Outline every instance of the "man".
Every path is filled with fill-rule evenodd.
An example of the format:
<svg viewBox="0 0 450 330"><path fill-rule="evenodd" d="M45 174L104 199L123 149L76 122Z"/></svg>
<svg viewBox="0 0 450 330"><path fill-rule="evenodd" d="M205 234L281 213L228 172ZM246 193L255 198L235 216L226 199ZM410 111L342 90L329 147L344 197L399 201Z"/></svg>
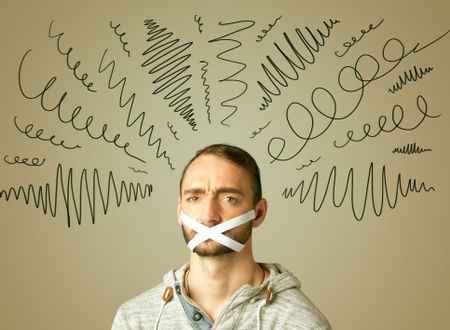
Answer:
<svg viewBox="0 0 450 330"><path fill-rule="evenodd" d="M178 218L186 242L191 250L190 262L179 269L166 274L163 283L123 304L118 310L113 325L113 329L281 329L332 329L327 320L300 289L300 281L278 264L261 264L255 262L252 249L252 229L261 225L267 213L267 202L262 196L259 168L253 158L246 151L234 146L223 144L215 144L198 151L184 169L180 182L180 194L178 202Z"/></svg>

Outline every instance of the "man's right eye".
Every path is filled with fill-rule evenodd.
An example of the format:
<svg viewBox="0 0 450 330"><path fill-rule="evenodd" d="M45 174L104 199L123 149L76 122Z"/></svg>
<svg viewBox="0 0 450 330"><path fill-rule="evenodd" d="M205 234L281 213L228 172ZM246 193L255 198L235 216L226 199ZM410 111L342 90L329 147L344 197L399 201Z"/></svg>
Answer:
<svg viewBox="0 0 450 330"><path fill-rule="evenodd" d="M185 199L190 202L196 201L198 200L198 196L189 196Z"/></svg>

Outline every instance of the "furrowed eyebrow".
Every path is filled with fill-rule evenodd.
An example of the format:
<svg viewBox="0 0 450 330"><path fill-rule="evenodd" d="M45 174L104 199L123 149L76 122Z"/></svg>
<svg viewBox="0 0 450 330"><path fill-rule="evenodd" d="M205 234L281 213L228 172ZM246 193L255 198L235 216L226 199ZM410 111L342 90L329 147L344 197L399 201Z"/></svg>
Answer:
<svg viewBox="0 0 450 330"><path fill-rule="evenodd" d="M244 195L243 191L241 189L230 187L222 187L218 189L217 189L216 193L218 194L227 193L232 193L240 195ZM190 194L200 194L205 193L205 189L199 188L191 188L183 190L183 195Z"/></svg>

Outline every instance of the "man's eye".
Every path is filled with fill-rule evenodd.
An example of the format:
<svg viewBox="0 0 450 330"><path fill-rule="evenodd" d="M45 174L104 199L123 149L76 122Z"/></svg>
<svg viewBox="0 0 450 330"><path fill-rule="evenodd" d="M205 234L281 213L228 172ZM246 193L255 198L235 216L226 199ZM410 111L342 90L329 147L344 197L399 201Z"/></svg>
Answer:
<svg viewBox="0 0 450 330"><path fill-rule="evenodd" d="M197 201L198 199L198 197L196 196L189 196L188 198L187 196L187 201Z"/></svg>
<svg viewBox="0 0 450 330"><path fill-rule="evenodd" d="M223 198L225 199L224 200L228 202L235 203L238 201L233 197L231 196L227 196Z"/></svg>

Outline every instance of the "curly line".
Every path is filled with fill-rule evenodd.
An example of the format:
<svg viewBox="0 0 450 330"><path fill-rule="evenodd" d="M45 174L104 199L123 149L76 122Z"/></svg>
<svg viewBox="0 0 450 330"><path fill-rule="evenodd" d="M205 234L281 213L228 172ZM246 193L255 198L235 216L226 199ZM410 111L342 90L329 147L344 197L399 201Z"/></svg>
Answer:
<svg viewBox="0 0 450 330"><path fill-rule="evenodd" d="M207 61L202 60L200 63L204 63L204 64L201 69L203 72L201 76L202 80L203 80L202 84L205 88L205 95L204 100L205 98L205 105L207 108L207 115L209 124L211 124L211 118L210 107L209 103L210 99L209 97L210 93L209 90L210 86L211 85L207 84L206 73L208 72L207 68L209 64Z"/></svg>
<svg viewBox="0 0 450 330"><path fill-rule="evenodd" d="M255 21L251 20L239 20L241 21L227 22L228 23L219 22L219 25L231 25L244 23L246 25L231 32L214 39L207 41L211 43L222 41L230 41L237 45L226 49L215 57L223 61L241 66L239 70L235 72L223 79L219 80L219 82L236 82L244 85L244 90L236 96L221 102L221 106L233 109L231 113L221 121L221 124L229 127L229 125L224 122L226 121L235 114L238 109L236 105L229 103L235 100L242 96L246 92L248 88L248 84L241 80L233 78L246 69L247 65L245 63L233 60L222 56L225 54L233 51L241 47L242 43L236 39L228 38L230 36L239 32L247 29L255 25Z"/></svg>

